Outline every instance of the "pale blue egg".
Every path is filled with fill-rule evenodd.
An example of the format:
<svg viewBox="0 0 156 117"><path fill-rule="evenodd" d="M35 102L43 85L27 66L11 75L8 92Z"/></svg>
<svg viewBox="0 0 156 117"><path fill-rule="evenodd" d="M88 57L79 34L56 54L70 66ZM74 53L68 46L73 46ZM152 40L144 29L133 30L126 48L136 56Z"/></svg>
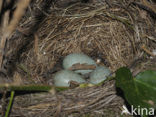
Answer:
<svg viewBox="0 0 156 117"><path fill-rule="evenodd" d="M93 84L97 84L105 80L106 80L106 79L111 73L111 71L106 67L102 66L98 66L90 75L90 82Z"/></svg>
<svg viewBox="0 0 156 117"><path fill-rule="evenodd" d="M72 81L76 81L78 83L85 83L86 82L81 75L78 74L72 71L68 70L62 70L58 72L57 72L54 77L54 85L60 87L69 87L70 83L68 82Z"/></svg>
<svg viewBox="0 0 156 117"><path fill-rule="evenodd" d="M74 54L70 54L65 57L63 61L63 67L64 69L68 69L74 64L78 63L82 64L93 65L97 66L95 61L93 59L86 55L82 53L72 53ZM86 74L93 71L94 70L76 70L75 72L77 73Z"/></svg>

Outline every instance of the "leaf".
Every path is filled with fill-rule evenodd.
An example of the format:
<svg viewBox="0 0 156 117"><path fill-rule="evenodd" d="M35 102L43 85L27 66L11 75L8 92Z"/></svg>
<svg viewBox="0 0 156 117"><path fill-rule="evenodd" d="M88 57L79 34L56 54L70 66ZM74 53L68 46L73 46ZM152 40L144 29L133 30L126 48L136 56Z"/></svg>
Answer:
<svg viewBox="0 0 156 117"><path fill-rule="evenodd" d="M133 107L138 109L145 108L149 110L149 109L154 108L156 107L155 105L156 101L156 71L147 71L140 73L134 79L129 69L125 67L122 67L116 71L116 87L119 87L124 93L124 95L126 99L130 105L133 105ZM140 114L144 114L141 116L145 116L146 113L145 112Z"/></svg>
<svg viewBox="0 0 156 117"><path fill-rule="evenodd" d="M140 93L145 95L143 96L147 99L149 100L144 100L145 102L150 104L150 105L156 109L156 71L148 70L147 71L139 73L136 77L135 80L137 86Z"/></svg>

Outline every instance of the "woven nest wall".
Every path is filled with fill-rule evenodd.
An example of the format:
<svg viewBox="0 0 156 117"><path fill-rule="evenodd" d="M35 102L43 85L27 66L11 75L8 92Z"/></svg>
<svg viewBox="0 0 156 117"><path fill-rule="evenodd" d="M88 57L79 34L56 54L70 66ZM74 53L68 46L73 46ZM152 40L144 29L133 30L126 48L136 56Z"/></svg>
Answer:
<svg viewBox="0 0 156 117"><path fill-rule="evenodd" d="M15 83L24 84L48 84L53 85L53 76L58 70L62 69L62 59L67 55L71 53L80 52L84 53L91 57L95 60L99 59L101 60L100 64L104 65L110 68L113 73L119 68L123 66L134 67L130 70L140 72L148 67L142 66L140 69L140 60L139 63L139 68L138 68L135 60L142 57L141 62L146 63L151 67L156 59L149 59L152 55L152 50L156 49L156 31L155 27L156 27L155 19L151 16L150 12L142 9L138 4L142 2L120 1L121 2L115 0L108 3L96 1L94 0L88 3L83 3L77 2L73 4L63 6L58 3L53 5L48 13L45 12L45 19L41 22L37 31L33 35L33 37L26 37L29 38L33 38L26 47L26 51L21 53L20 59L16 64L16 68L13 78ZM47 117L54 116L81 116L120 116L122 109L122 105L125 104L123 99L116 94L115 81L111 80L106 82L102 85L83 88L73 88L61 92L28 94L18 95L15 98L11 114L11 116L25 116L34 117L43 116ZM31 16L31 8L38 6L39 3L35 3L35 5L30 7L25 16L20 23L18 31L27 34L30 25L33 19ZM16 44L21 43L21 41L11 40L9 44ZM13 37L16 37L16 32ZM12 49L11 52L16 50Z"/></svg>
<svg viewBox="0 0 156 117"><path fill-rule="evenodd" d="M74 5L66 8L53 10L52 12L45 20L41 25L41 27L35 35L35 40L32 44L33 47L31 49L26 55L27 57L24 61L27 68L32 75L39 76L46 72L48 70L53 69L54 65L58 64L62 65L62 58L71 53L78 52L82 52L90 56L94 59L101 59L101 64L103 64L110 68L113 71L122 66L127 66L132 62L134 57L136 53L139 53L139 46L137 41L134 36L130 26L123 25L125 24L127 19L123 17L121 19L126 21L121 22L114 19L115 15L110 17L112 11L114 15L120 11L122 13L120 15L124 14L125 11L122 12L121 9L107 9L107 5L97 6L82 4L74 4ZM25 59L25 52L23 56ZM145 42L146 44L146 40L142 40Z"/></svg>

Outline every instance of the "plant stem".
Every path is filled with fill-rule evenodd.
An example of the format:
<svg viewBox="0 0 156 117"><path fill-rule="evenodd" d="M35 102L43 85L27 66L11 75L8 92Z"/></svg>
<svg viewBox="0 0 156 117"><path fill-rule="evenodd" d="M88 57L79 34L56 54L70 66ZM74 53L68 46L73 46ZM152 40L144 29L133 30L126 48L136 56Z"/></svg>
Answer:
<svg viewBox="0 0 156 117"><path fill-rule="evenodd" d="M9 104L6 111L5 116L6 117L8 117L9 113L10 112L13 101L14 96L15 92L13 91L11 91L11 94Z"/></svg>

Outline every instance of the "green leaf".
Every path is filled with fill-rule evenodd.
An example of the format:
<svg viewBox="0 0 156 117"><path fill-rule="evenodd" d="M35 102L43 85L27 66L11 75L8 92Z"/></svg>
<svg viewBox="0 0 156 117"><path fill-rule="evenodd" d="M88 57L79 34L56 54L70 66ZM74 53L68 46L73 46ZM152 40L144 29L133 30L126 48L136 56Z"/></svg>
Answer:
<svg viewBox="0 0 156 117"><path fill-rule="evenodd" d="M140 93L143 94L143 95L146 100L144 100L144 102L150 104L150 106L156 109L156 71L148 70L147 71L139 73L136 77L135 80L137 86Z"/></svg>
<svg viewBox="0 0 156 117"><path fill-rule="evenodd" d="M129 69L125 67L121 68L116 71L116 87L119 87L124 93L124 95L126 99L130 105L133 105L133 107L138 109L137 113L139 110L140 109L145 108L150 110L151 108L155 108L156 106L156 75L156 71L147 71L140 73L134 79ZM142 116L146 116L145 110Z"/></svg>

